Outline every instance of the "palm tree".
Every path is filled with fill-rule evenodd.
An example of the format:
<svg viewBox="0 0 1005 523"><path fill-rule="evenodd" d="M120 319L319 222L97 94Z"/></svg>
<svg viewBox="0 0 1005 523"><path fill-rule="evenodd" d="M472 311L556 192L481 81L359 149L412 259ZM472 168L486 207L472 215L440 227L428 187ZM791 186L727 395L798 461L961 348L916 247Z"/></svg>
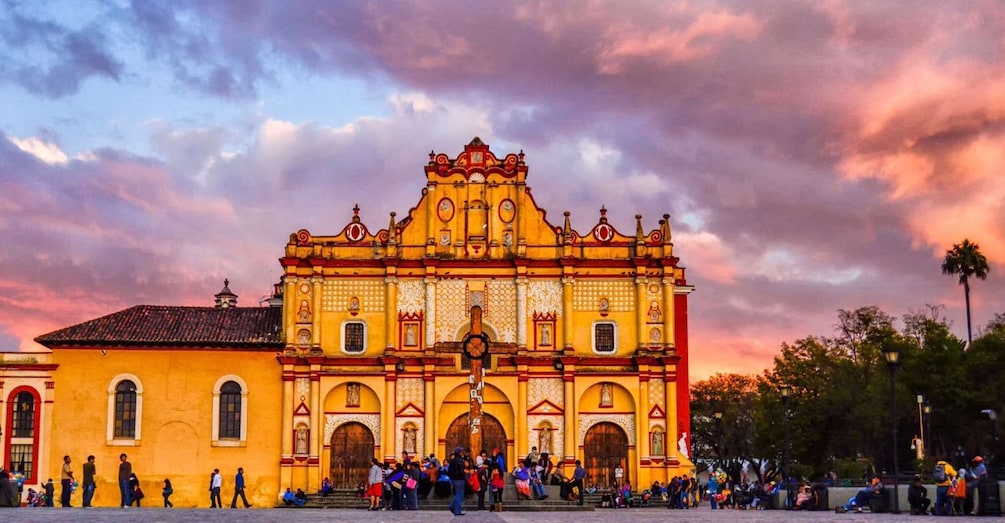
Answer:
<svg viewBox="0 0 1005 523"><path fill-rule="evenodd" d="M947 251L945 259L942 265L942 273L948 275L960 275L959 284L964 286L966 305L968 336L968 344L972 342L970 296L969 278L975 277L981 280L985 280L990 269L984 255L980 253L978 244L969 242L969 239L964 239L962 243L953 245L952 249Z"/></svg>

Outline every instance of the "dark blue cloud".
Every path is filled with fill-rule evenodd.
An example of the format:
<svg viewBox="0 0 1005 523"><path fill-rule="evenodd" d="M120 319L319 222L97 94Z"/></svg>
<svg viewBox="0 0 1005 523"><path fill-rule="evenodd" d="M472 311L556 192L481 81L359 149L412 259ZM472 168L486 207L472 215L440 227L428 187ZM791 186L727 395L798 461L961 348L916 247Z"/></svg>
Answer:
<svg viewBox="0 0 1005 523"><path fill-rule="evenodd" d="M0 14L0 80L16 84L33 93L50 98L61 98L75 94L84 82L91 78L100 77L118 80L122 74L124 66L111 50L111 41L102 23L94 23L79 29L71 29L52 21L25 14L20 5L5 1Z"/></svg>

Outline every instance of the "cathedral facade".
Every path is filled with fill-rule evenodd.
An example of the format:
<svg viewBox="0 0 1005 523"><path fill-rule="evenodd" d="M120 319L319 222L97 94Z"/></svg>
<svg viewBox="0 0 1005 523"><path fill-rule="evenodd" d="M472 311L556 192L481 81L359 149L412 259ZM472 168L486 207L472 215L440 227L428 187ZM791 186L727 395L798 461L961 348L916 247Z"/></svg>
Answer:
<svg viewBox="0 0 1005 523"><path fill-rule="evenodd" d="M523 152L498 156L476 137L456 157L432 153L425 167L426 183L416 207L379 225L363 223L356 208L345 227L324 235L303 229L291 234L280 261L284 272L271 307L231 307L229 286L217 295L218 308L136 307L37 338L52 351L52 419L59 432L48 431L50 468L60 463L62 454L98 454L112 468L120 452L133 451L139 466L159 479L170 476L184 499L200 504L210 470L246 468L251 497L269 505L288 487L317 490L325 477L344 487L364 481L371 456L393 463L407 453L444 457L451 448L472 444L469 410L475 397L482 413L476 426L485 450L500 449L512 463L536 449L567 465L580 458L588 471L587 482L611 486L618 466L636 486L694 470L687 456L689 441L687 298L692 290L674 254L668 215L648 232L637 215L633 234L623 234L607 221L605 208L583 229L573 229L569 213L552 223L533 199ZM478 360L483 374L475 381L468 347L474 310L487 348Z"/></svg>

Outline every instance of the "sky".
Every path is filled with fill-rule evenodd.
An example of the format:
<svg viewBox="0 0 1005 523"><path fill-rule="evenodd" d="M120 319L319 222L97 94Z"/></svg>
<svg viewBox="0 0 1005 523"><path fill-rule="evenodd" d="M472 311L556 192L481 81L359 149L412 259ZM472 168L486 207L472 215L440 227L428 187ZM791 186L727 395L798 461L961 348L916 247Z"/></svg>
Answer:
<svg viewBox="0 0 1005 523"><path fill-rule="evenodd" d="M593 1L564 2L463 0L352 2L282 1L0 1L0 350L38 350L37 335L139 304L209 305L227 277L242 306L256 305L282 274L278 261L290 233L305 227L316 234L335 234L350 220L354 203L372 229L386 227L389 211L402 216L419 200L430 149L454 157L477 135L499 155L524 150L535 200L555 218L570 210L573 228L584 234L595 224L602 204L615 228L632 235L636 213L650 231L669 213L676 254L687 269L692 381L720 372L758 373L770 366L782 343L812 335L833 336L838 310L875 305L896 317L937 304L960 338L967 336L963 292L956 278L940 274L945 251L966 238L978 244L992 268L987 280L972 283L973 325L977 331L1005 307L1005 12L1000 1Z"/></svg>

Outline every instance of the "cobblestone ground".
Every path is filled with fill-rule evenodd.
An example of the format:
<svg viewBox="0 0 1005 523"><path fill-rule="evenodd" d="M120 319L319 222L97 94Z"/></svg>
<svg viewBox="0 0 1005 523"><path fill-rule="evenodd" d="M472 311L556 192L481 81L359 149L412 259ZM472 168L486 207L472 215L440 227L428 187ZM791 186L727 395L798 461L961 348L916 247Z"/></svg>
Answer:
<svg viewBox="0 0 1005 523"><path fill-rule="evenodd" d="M414 523L418 520L424 523L454 522L461 523L596 523L620 521L638 523L674 521L703 523L709 522L819 522L874 523L924 521L930 517L886 514L836 514L832 512L742 511L721 510L713 511L705 507L684 511L660 509L656 508L613 510L605 509L592 512L515 512L508 513L470 512L463 516L453 516L447 512L421 511L417 514L409 511L393 512L369 512L361 510L303 509L224 509L100 508L86 509L36 508L0 509L0 518L4 521L56 522L231 522L322 522L377 523L391 522ZM989 518L988 521L1000 521L1002 518Z"/></svg>

